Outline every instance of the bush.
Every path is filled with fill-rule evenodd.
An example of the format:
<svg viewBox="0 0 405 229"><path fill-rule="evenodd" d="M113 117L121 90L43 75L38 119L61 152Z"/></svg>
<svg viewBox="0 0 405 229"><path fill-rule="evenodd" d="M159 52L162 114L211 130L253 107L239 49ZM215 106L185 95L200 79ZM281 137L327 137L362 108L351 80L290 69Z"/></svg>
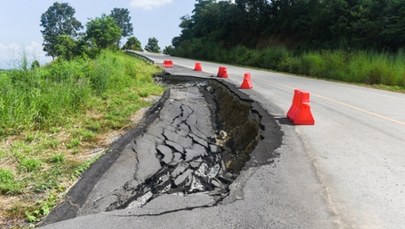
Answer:
<svg viewBox="0 0 405 229"><path fill-rule="evenodd" d="M267 68L278 70L278 68L283 59L284 59L288 56L289 56L288 50L284 47L276 47L272 48L268 48L261 52L261 60L258 64L258 67L262 67Z"/></svg>

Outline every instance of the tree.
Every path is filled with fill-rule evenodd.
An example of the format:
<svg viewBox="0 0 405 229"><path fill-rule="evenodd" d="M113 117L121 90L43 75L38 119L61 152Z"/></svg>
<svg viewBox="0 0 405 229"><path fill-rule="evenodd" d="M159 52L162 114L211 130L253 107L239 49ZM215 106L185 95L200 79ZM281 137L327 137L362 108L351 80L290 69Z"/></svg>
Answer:
<svg viewBox="0 0 405 229"><path fill-rule="evenodd" d="M129 38L126 43L123 47L123 49L139 51L143 51L142 47L141 46L141 42L134 36L133 36Z"/></svg>
<svg viewBox="0 0 405 229"><path fill-rule="evenodd" d="M61 35L57 37L57 42L55 48L55 53L57 56L67 60L71 60L72 59L77 55L76 51L77 47L77 43L76 42L72 37L65 35Z"/></svg>
<svg viewBox="0 0 405 229"><path fill-rule="evenodd" d="M36 69L40 67L40 64L38 60L34 60L31 65L31 70Z"/></svg>
<svg viewBox="0 0 405 229"><path fill-rule="evenodd" d="M110 16L114 19L117 24L121 29L121 36L123 37L127 37L133 34L133 26L131 22L131 17L128 9L122 8L114 8L111 12Z"/></svg>
<svg viewBox="0 0 405 229"><path fill-rule="evenodd" d="M149 52L159 53L160 52L160 48L158 44L158 40L154 37L150 38L149 37L147 45L145 46L145 50Z"/></svg>
<svg viewBox="0 0 405 229"><path fill-rule="evenodd" d="M41 32L44 38L43 49L47 54L53 58L57 56L56 51L57 40L59 36L64 35L73 37L77 35L78 31L82 28L82 24L74 17L75 11L68 3L63 3L55 2L46 12L42 14L40 26L44 28Z"/></svg>
<svg viewBox="0 0 405 229"><path fill-rule="evenodd" d="M117 43L121 36L121 30L120 28L112 17L103 15L101 17L93 19L87 23L86 37L95 47L100 49L111 48L118 48Z"/></svg>
<svg viewBox="0 0 405 229"><path fill-rule="evenodd" d="M171 45L167 46L166 46L163 51L164 54L169 55L173 55L175 48Z"/></svg>

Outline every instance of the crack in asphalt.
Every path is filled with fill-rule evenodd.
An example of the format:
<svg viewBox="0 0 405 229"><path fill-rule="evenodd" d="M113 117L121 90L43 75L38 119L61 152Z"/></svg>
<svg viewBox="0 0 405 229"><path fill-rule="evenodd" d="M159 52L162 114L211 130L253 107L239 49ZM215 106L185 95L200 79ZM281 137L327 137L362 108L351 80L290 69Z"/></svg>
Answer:
<svg viewBox="0 0 405 229"><path fill-rule="evenodd" d="M52 212L46 223L59 221L77 216L121 209L131 209L140 213L128 216L157 216L177 212L216 206L221 203L228 204L243 198L243 188L246 181L246 175L251 169L241 173L243 168L252 168L273 162L274 151L281 143L279 128L269 114L237 89L219 81L184 77L171 76L166 78L170 86L158 103L153 106L145 117L145 124L140 125L140 129L131 130L127 137L119 140L98 163L89 170L89 176L85 176L70 192L64 203ZM77 204L74 209L68 205L70 195ZM81 186L93 188L82 194ZM145 205L149 206L141 210Z"/></svg>
<svg viewBox="0 0 405 229"><path fill-rule="evenodd" d="M206 102L203 96L197 87L173 87L171 98L167 100L165 106L168 109L163 109L155 126L163 127L158 130L154 129L147 129L146 134L154 137L156 153L156 158L159 162L160 167L155 174L149 177L142 183L134 187L128 182L120 189L116 190L114 194L117 200L109 205L105 211L109 211L131 207L142 207L152 200L163 194L181 193L185 195L197 192L203 192L207 191L216 196L215 203L223 199L229 191L228 187L232 182L236 176L227 172L221 157L221 146L217 145L212 136L215 136L213 125L210 118L211 112L207 106L200 106ZM144 149L136 146L138 142L142 142L144 135L140 138L135 140L135 146L132 150L138 154ZM162 139L161 143L156 139ZM198 123L197 120L204 120ZM194 112L198 109L199 113ZM177 98L172 99L173 96ZM175 116L169 116L175 114Z"/></svg>
<svg viewBox="0 0 405 229"><path fill-rule="evenodd" d="M181 208L165 211L159 213L141 214L132 214L130 213L126 215L114 215L114 216L123 218L132 217L147 217L160 216L173 213L187 211L192 211L196 209L202 209L214 207L221 203L221 201L227 197L228 197L229 194L228 194L224 196L219 200L217 201L212 204L208 204L199 206L191 207Z"/></svg>

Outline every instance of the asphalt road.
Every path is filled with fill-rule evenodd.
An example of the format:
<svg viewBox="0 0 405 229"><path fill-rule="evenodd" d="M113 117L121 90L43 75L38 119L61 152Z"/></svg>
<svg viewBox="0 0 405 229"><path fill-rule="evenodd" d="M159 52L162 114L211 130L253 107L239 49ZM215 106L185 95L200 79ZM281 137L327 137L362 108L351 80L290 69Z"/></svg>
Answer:
<svg viewBox="0 0 405 229"><path fill-rule="evenodd" d="M396 93L351 85L307 78L271 72L224 65L228 67L230 76L229 80L238 85L242 82L243 73L248 72L252 74L254 90L266 99L269 103L277 106L282 112L274 115L284 116L291 104L293 89L298 88L311 92L311 106L316 122L316 126L298 126L294 129L302 141L306 152L326 193L329 206L336 212L342 224L356 228L402 228L405 224L405 94ZM175 64L186 67L193 68L195 61L191 60L153 55L145 55L154 59L157 63L161 62L166 58L171 58ZM202 62L203 70L215 74L220 64Z"/></svg>
<svg viewBox="0 0 405 229"><path fill-rule="evenodd" d="M242 172L234 186L243 186L242 191L234 196L235 201L209 208L154 214L140 215L134 210L129 209L80 217L48 226L50 228L238 228L403 228L405 219L405 95L362 87L271 72L226 65L228 69L229 81L240 86L245 71L252 73L253 90L244 90L274 116L280 118L280 125L284 133L283 144L277 151L280 155L274 164L250 169ZM282 121L291 104L293 91L296 87L311 92L311 108L316 122L315 126L292 126ZM201 75L217 74L219 64L201 61L204 73L196 73L191 70L194 66L195 60L170 57L154 54L143 54L160 65L164 59L172 59L176 67L166 70L174 74L193 75Z"/></svg>

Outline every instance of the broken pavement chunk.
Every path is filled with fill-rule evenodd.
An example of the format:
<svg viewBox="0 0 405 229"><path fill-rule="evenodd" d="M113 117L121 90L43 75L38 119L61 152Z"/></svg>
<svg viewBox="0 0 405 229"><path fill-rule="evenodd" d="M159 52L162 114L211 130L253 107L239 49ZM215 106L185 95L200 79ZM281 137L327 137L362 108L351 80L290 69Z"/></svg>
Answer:
<svg viewBox="0 0 405 229"><path fill-rule="evenodd" d="M177 186L181 186L186 184L190 181L192 180L192 174L193 170L189 169L186 170L186 171L179 176L174 180L174 184Z"/></svg>
<svg viewBox="0 0 405 229"><path fill-rule="evenodd" d="M172 149L164 145L159 145L157 148L158 151L164 156L162 160L165 164L170 164L172 162L174 155L173 157L173 153Z"/></svg>
<svg viewBox="0 0 405 229"><path fill-rule="evenodd" d="M174 148L177 152L184 153L184 147L172 141L166 140L165 143L166 145Z"/></svg>

